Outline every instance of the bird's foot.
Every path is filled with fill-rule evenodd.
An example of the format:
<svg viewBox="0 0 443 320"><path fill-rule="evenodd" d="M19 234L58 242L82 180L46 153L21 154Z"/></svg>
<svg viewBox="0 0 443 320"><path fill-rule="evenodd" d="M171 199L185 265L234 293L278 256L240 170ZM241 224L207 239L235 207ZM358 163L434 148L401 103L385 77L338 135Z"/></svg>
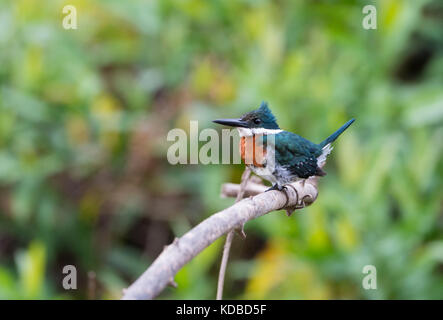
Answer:
<svg viewBox="0 0 443 320"><path fill-rule="evenodd" d="M283 195L284 194L286 199L285 203L282 207L281 209L285 209L288 204L289 200L289 196L287 192L288 188L287 185L282 185L284 186L282 186L280 191L283 191ZM293 186L289 185L288 186L292 187ZM288 217L290 215L289 213Z"/></svg>
<svg viewBox="0 0 443 320"><path fill-rule="evenodd" d="M288 216L290 216L295 210L304 208L306 205L304 201L300 201L298 192L296 188L292 185L290 184L286 184L281 186L277 184L275 184L270 188L268 189L264 192L274 190L282 191L285 196L286 200L284 205L278 210L282 210L282 209L286 210L287 217ZM289 196L287 192L288 188L291 188L294 192L297 198L295 202L296 204L292 206L288 207L289 200ZM302 182L303 186L305 182L305 180L304 179Z"/></svg>
<svg viewBox="0 0 443 320"><path fill-rule="evenodd" d="M288 185L285 185L281 186L277 184L275 184L270 188L265 191L265 192L269 191L274 190L282 191L286 199L285 204L278 210L285 209L287 212L287 214L289 217L293 210L289 213L290 212L287 210L292 210L285 207L288 205L289 201L289 197L286 191L288 188L287 186L291 187L292 189L292 186L288 184Z"/></svg>
<svg viewBox="0 0 443 320"><path fill-rule="evenodd" d="M266 192L274 190L283 191L285 188L286 190L286 186L281 186L277 184L274 184L274 185L266 190L264 191Z"/></svg>
<svg viewBox="0 0 443 320"><path fill-rule="evenodd" d="M289 184L287 186L291 188L294 192L296 196L296 198L295 205L288 207L286 207L287 203L286 201L286 205L283 207L286 211L286 213L288 217L292 215L292 214L295 210L304 208L305 207L305 203L303 201L299 202L299 195L297 190L293 185ZM286 197L287 201L288 200L288 196L285 191ZM304 181L303 179L303 183L304 185ZM286 190L288 189L287 187ZM285 186L286 188L286 185Z"/></svg>

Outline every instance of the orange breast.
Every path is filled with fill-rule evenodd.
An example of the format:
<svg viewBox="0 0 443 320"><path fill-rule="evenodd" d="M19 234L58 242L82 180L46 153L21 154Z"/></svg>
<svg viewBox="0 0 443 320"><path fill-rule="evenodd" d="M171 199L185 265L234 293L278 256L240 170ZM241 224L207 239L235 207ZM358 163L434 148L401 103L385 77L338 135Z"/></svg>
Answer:
<svg viewBox="0 0 443 320"><path fill-rule="evenodd" d="M259 139L256 139L256 135L251 136L241 137L240 144L240 150L241 158L246 165L253 165L257 167L263 167L265 162L266 156L266 150L263 145L263 144L259 142Z"/></svg>

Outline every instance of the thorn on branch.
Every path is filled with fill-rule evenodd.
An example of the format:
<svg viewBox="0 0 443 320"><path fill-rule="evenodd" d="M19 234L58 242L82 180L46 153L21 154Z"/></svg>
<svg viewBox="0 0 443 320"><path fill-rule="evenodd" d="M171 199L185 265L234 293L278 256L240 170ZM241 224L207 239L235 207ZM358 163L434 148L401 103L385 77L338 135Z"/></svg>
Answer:
<svg viewBox="0 0 443 320"><path fill-rule="evenodd" d="M173 278L170 278L169 282L168 283L169 286L176 288L178 287L177 283L175 282Z"/></svg>
<svg viewBox="0 0 443 320"><path fill-rule="evenodd" d="M244 240L246 239L246 234L244 230L244 225L246 224L242 224L241 228L240 229L236 229L236 233Z"/></svg>
<svg viewBox="0 0 443 320"><path fill-rule="evenodd" d="M285 209L287 217L290 217L292 214L296 209L295 207L288 207Z"/></svg>

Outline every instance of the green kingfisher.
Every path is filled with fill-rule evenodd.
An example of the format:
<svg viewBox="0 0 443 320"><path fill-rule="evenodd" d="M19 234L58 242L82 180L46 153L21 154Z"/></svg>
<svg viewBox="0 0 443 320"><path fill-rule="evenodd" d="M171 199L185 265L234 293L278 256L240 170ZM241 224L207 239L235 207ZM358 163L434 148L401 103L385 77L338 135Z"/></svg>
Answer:
<svg viewBox="0 0 443 320"><path fill-rule="evenodd" d="M335 132L319 144L314 143L292 132L281 130L266 102L262 102L258 109L248 112L238 119L221 119L215 120L212 122L237 128L240 136L240 150L241 158L245 163L254 173L271 182L272 187L267 190L283 190L285 185L302 179L306 179L312 176L322 176L326 175L322 168L333 147L331 145L338 137L342 133L356 120L354 118L348 121Z"/></svg>

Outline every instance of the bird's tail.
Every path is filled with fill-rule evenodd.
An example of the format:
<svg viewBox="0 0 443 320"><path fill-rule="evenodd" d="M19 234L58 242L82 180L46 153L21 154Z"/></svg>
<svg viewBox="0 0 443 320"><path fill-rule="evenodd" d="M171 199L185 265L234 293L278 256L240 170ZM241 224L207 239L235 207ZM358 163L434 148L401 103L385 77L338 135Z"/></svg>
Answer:
<svg viewBox="0 0 443 320"><path fill-rule="evenodd" d="M356 120L354 118L348 121L341 127L335 132L319 144L319 146L321 146L323 148L329 144L335 141L339 136L341 134Z"/></svg>

